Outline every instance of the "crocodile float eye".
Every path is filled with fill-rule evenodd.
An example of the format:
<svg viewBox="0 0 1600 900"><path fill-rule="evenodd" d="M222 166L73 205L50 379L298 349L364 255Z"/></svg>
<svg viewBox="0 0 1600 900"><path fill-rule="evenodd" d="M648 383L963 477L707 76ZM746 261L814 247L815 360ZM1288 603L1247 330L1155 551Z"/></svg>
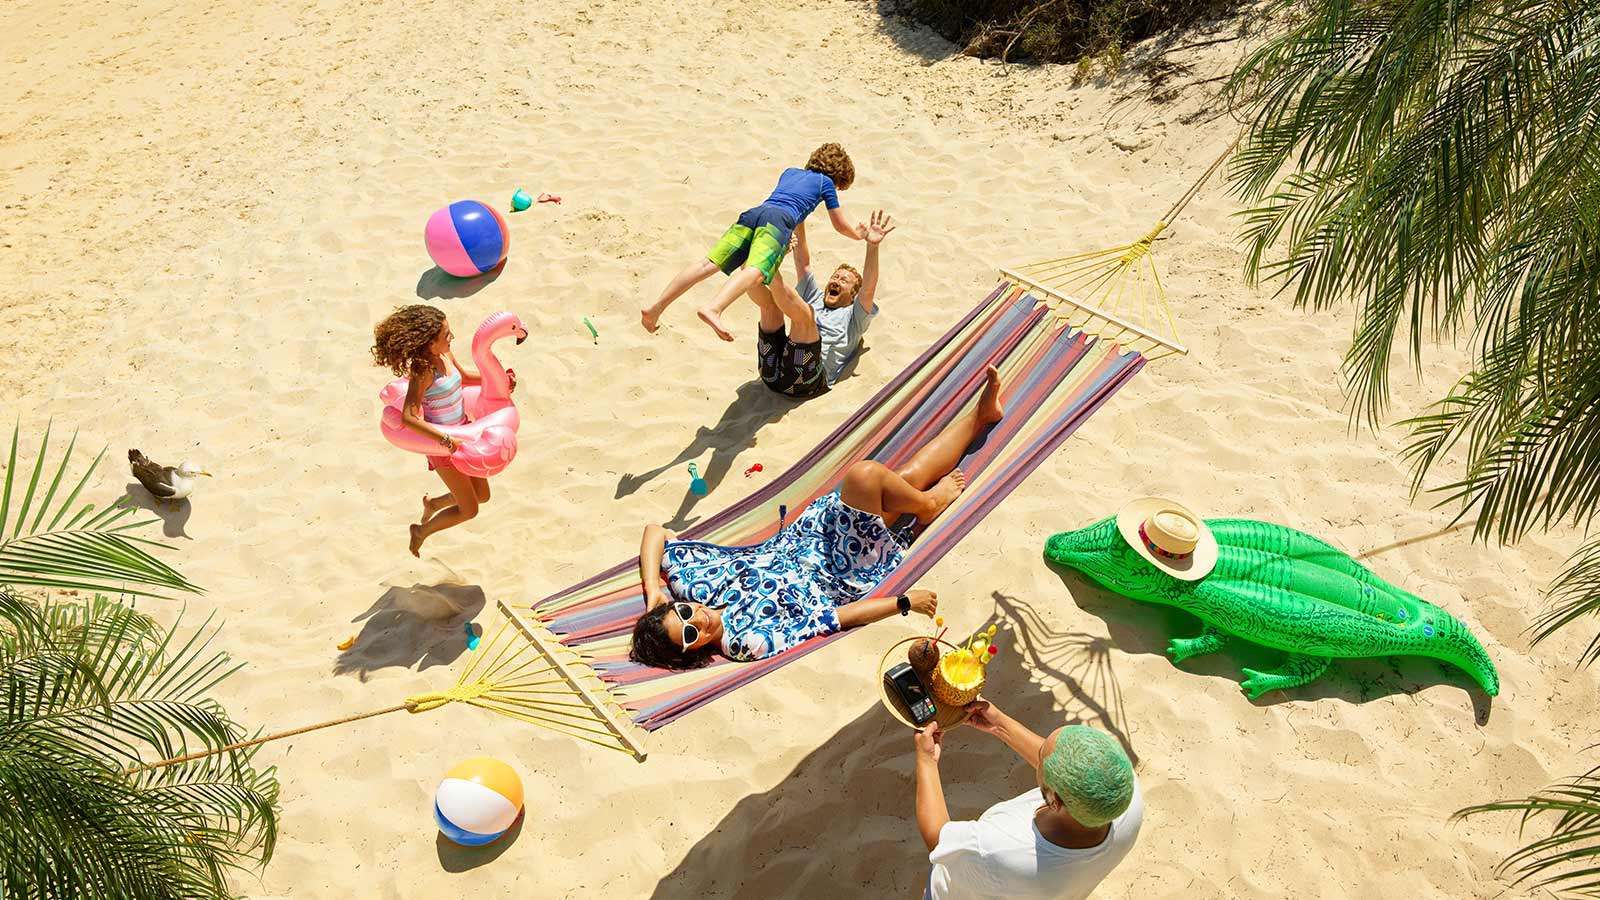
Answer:
<svg viewBox="0 0 1600 900"><path fill-rule="evenodd" d="M1435 630L1431 624L1426 624L1423 629L1425 636L1430 637L1434 636Z"/></svg>
<svg viewBox="0 0 1600 900"><path fill-rule="evenodd" d="M1403 608L1399 608L1396 613L1396 617L1399 619L1403 619L1407 618L1407 611Z"/></svg>

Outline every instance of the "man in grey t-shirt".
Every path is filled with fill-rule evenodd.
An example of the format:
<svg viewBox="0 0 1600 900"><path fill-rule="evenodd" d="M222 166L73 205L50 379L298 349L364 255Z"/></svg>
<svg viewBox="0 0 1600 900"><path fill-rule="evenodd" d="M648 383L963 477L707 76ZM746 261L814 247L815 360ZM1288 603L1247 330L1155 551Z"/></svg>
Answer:
<svg viewBox="0 0 1600 900"><path fill-rule="evenodd" d="M795 229L792 242L796 281L795 290L812 312L820 339L823 368L828 386L834 384L847 364L859 348L864 334L877 311L875 298L879 269L879 247L884 237L895 228L894 221L881 210L875 210L865 233L866 251L861 272L846 264L840 264L820 287L812 270L804 223Z"/></svg>

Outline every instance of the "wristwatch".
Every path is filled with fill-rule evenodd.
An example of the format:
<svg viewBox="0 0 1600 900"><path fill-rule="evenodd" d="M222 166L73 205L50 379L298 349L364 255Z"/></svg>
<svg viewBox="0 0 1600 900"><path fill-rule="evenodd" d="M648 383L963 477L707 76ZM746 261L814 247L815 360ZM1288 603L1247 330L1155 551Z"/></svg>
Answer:
<svg viewBox="0 0 1600 900"><path fill-rule="evenodd" d="M907 594L900 594L895 598L900 615L907 616L911 609L911 602Z"/></svg>

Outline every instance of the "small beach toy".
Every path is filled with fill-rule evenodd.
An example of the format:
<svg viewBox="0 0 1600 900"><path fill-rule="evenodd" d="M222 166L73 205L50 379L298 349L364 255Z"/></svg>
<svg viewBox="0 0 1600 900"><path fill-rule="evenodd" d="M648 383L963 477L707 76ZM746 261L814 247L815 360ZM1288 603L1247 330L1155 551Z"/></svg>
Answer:
<svg viewBox="0 0 1600 900"><path fill-rule="evenodd" d="M583 317L582 322L587 328L590 333L592 338L597 345L598 342L598 332L597 330L588 317Z"/></svg>
<svg viewBox="0 0 1600 900"><path fill-rule="evenodd" d="M746 469L744 472L745 477L748 477L755 473L763 472L763 466L759 463L755 463Z"/></svg>
<svg viewBox="0 0 1600 900"><path fill-rule="evenodd" d="M502 836L517 820L523 805L523 786L515 771L506 763L490 757L475 757L460 762L448 771L436 790L434 813L439 830L447 839L464 846L477 846L489 843Z"/></svg>
<svg viewBox="0 0 1600 900"><path fill-rule="evenodd" d="M559 196L546 193L541 193L537 199L537 203L550 203L561 204L563 199Z"/></svg>
<svg viewBox="0 0 1600 900"><path fill-rule="evenodd" d="M518 212L523 211L529 208L533 205L533 198L524 190L519 188L513 193L511 204L512 210Z"/></svg>
<svg viewBox="0 0 1600 900"><path fill-rule="evenodd" d="M480 632L474 627L474 623L469 621L464 623L464 629L466 636L466 645L468 650L475 650L478 645L481 638Z"/></svg>
<svg viewBox="0 0 1600 900"><path fill-rule="evenodd" d="M706 482L701 476L696 464L691 462L687 468L691 477L690 492L697 496L706 496L709 492L709 488Z"/></svg>
<svg viewBox="0 0 1600 900"><path fill-rule="evenodd" d="M428 253L438 267L456 277L473 277L493 269L506 259L509 248L509 231L501 213L489 206L474 199L455 202L434 212L426 222L424 238Z"/></svg>

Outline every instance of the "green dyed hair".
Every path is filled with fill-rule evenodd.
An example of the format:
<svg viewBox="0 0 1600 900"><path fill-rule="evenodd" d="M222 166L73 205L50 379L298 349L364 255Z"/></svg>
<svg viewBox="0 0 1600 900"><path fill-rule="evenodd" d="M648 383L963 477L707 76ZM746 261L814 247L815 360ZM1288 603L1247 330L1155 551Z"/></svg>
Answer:
<svg viewBox="0 0 1600 900"><path fill-rule="evenodd" d="M1062 729L1056 739L1055 750L1043 761L1042 774L1044 785L1059 798L1069 814L1082 825L1096 827L1107 824L1125 811L1131 803L1134 785L1134 768L1119 743L1105 732L1083 725L1072 725Z"/></svg>

